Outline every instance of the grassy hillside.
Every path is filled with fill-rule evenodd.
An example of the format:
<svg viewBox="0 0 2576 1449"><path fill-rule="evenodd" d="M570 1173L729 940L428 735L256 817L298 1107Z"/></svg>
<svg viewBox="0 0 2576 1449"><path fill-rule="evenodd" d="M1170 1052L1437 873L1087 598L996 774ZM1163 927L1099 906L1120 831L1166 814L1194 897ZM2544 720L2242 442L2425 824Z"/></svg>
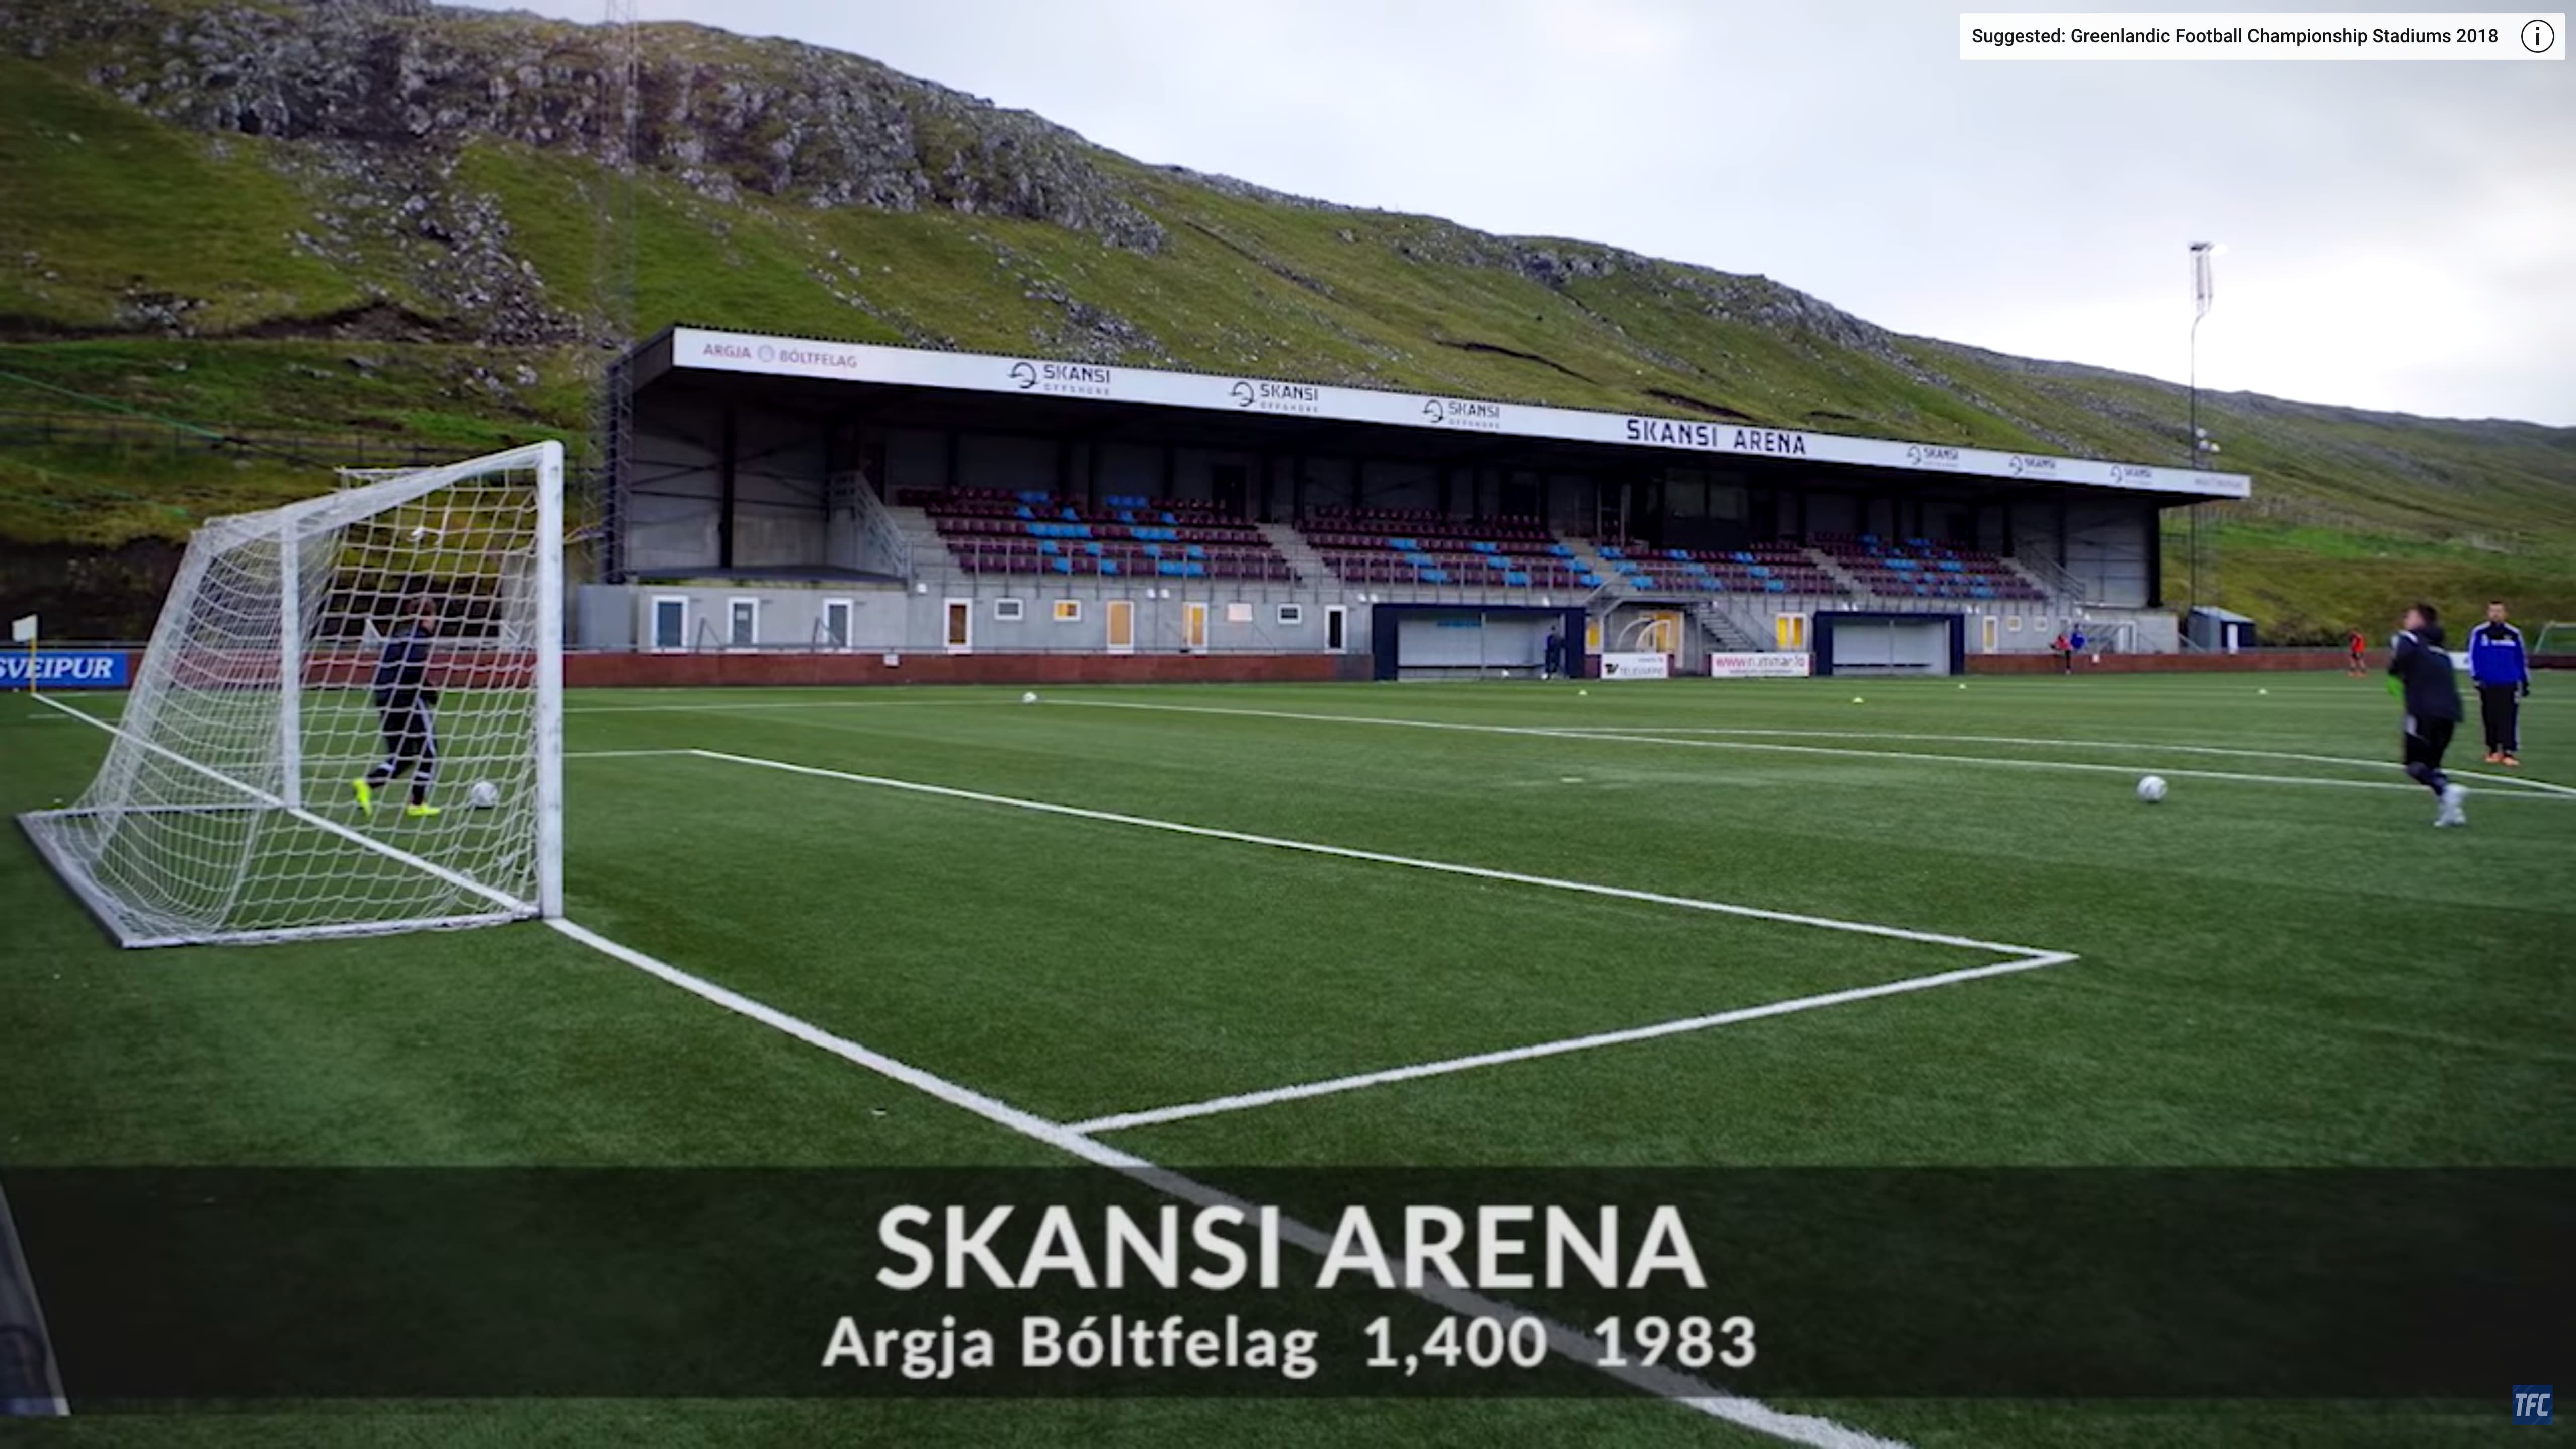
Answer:
<svg viewBox="0 0 2576 1449"><path fill-rule="evenodd" d="M2183 398L2166 383L1893 335L1772 282L1661 262L1590 243L1489 237L1432 218L1340 209L1135 162L851 58L676 25L648 28L645 96L731 94L730 110L652 126L634 205L638 327L685 319L747 329L1211 369L2151 461L2176 457ZM122 408L222 430L393 435L467 447L554 432L578 439L608 323L597 289L602 213L617 193L582 126L597 38L578 28L480 13L336 11L318 44L329 84L368 89L327 68L330 46L398 45L467 88L491 75L542 76L541 123L419 104L410 124L344 121L225 48L294 7L135 1L94 10L40 1L24 7L59 33L0 61L0 411ZM2224 510L2214 594L2290 636L2382 619L2413 588L2451 598L2509 587L2528 615L2576 616L2576 429L2408 418L2233 395L2203 399L2203 417L2260 496ZM137 461L128 449L0 447L0 535L21 543L98 545L182 535L193 517L292 489L295 468L272 457L189 469L184 454ZM890 162L794 106L819 73L904 141ZM220 66L236 98L166 80Z"/></svg>

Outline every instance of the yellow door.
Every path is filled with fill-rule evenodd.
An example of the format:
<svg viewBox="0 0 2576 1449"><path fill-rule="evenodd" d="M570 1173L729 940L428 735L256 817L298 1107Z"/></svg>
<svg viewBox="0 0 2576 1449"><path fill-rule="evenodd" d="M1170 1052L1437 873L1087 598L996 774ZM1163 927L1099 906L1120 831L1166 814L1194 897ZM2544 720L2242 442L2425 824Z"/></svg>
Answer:
<svg viewBox="0 0 2576 1449"><path fill-rule="evenodd" d="M1995 616L1987 615L1982 617L1982 652L1993 653L1999 649L1999 630L2000 620Z"/></svg>
<svg viewBox="0 0 2576 1449"><path fill-rule="evenodd" d="M1778 648L1788 653L1805 649L1807 620L1804 615L1784 613L1775 615L1775 640Z"/></svg>
<svg viewBox="0 0 2576 1449"><path fill-rule="evenodd" d="M1681 630L1681 616L1674 612L1658 612L1650 615L1649 651L1676 656L1680 652Z"/></svg>
<svg viewBox="0 0 2576 1449"><path fill-rule="evenodd" d="M1192 602L1184 605L1184 647L1197 652L1206 648L1208 628L1208 605L1203 602Z"/></svg>
<svg viewBox="0 0 2576 1449"><path fill-rule="evenodd" d="M1124 599L1109 601L1106 606L1107 649L1115 654L1133 652L1133 602Z"/></svg>
<svg viewBox="0 0 2576 1449"><path fill-rule="evenodd" d="M945 645L951 652L965 652L971 645L972 602L967 600L946 600L945 605Z"/></svg>

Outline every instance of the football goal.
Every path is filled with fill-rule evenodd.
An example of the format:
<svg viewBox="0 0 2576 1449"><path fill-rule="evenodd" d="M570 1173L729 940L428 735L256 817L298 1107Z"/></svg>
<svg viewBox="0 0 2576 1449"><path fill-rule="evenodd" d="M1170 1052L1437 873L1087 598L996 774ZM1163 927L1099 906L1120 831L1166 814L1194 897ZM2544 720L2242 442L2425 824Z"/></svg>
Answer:
<svg viewBox="0 0 2576 1449"><path fill-rule="evenodd" d="M211 519L192 538L117 720L104 762L82 796L66 807L21 815L21 825L56 872L124 946L244 943L472 926L560 913L563 450L552 441L442 467L363 476L336 492L260 513Z"/></svg>

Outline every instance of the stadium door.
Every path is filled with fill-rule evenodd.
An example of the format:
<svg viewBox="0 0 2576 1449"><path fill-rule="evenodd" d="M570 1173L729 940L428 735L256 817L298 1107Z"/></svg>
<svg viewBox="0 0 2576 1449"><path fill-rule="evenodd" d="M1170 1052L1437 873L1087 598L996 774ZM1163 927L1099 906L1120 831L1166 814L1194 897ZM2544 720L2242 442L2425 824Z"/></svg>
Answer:
<svg viewBox="0 0 2576 1449"><path fill-rule="evenodd" d="M1203 651L1207 648L1208 626L1208 605L1204 602L1192 602L1184 604L1184 647L1191 651Z"/></svg>
<svg viewBox="0 0 2576 1449"><path fill-rule="evenodd" d="M950 652L963 653L971 648L971 623L973 612L972 601L951 599L945 601L945 646Z"/></svg>
<svg viewBox="0 0 2576 1449"><path fill-rule="evenodd" d="M1106 647L1110 653L1132 653L1134 648L1133 601L1124 599L1107 601L1106 610Z"/></svg>

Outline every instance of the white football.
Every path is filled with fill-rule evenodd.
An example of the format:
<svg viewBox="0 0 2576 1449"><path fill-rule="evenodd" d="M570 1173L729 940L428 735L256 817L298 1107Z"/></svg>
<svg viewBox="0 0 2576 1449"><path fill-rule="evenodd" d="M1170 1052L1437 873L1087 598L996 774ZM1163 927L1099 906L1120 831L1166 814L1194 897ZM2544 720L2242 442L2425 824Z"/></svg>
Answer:
<svg viewBox="0 0 2576 1449"><path fill-rule="evenodd" d="M480 809L489 809L497 806L500 801L500 793L496 785L490 781L477 781L469 788L468 799L471 806Z"/></svg>
<svg viewBox="0 0 2576 1449"><path fill-rule="evenodd" d="M2165 798L2167 791L2167 782L2161 776L2147 775L2139 781L2136 788L2138 797L2142 802L2151 804L2160 802Z"/></svg>
<svg viewBox="0 0 2576 1449"><path fill-rule="evenodd" d="M1034 692L1024 692L1021 702L1025 705L1038 703L1038 695Z"/></svg>

